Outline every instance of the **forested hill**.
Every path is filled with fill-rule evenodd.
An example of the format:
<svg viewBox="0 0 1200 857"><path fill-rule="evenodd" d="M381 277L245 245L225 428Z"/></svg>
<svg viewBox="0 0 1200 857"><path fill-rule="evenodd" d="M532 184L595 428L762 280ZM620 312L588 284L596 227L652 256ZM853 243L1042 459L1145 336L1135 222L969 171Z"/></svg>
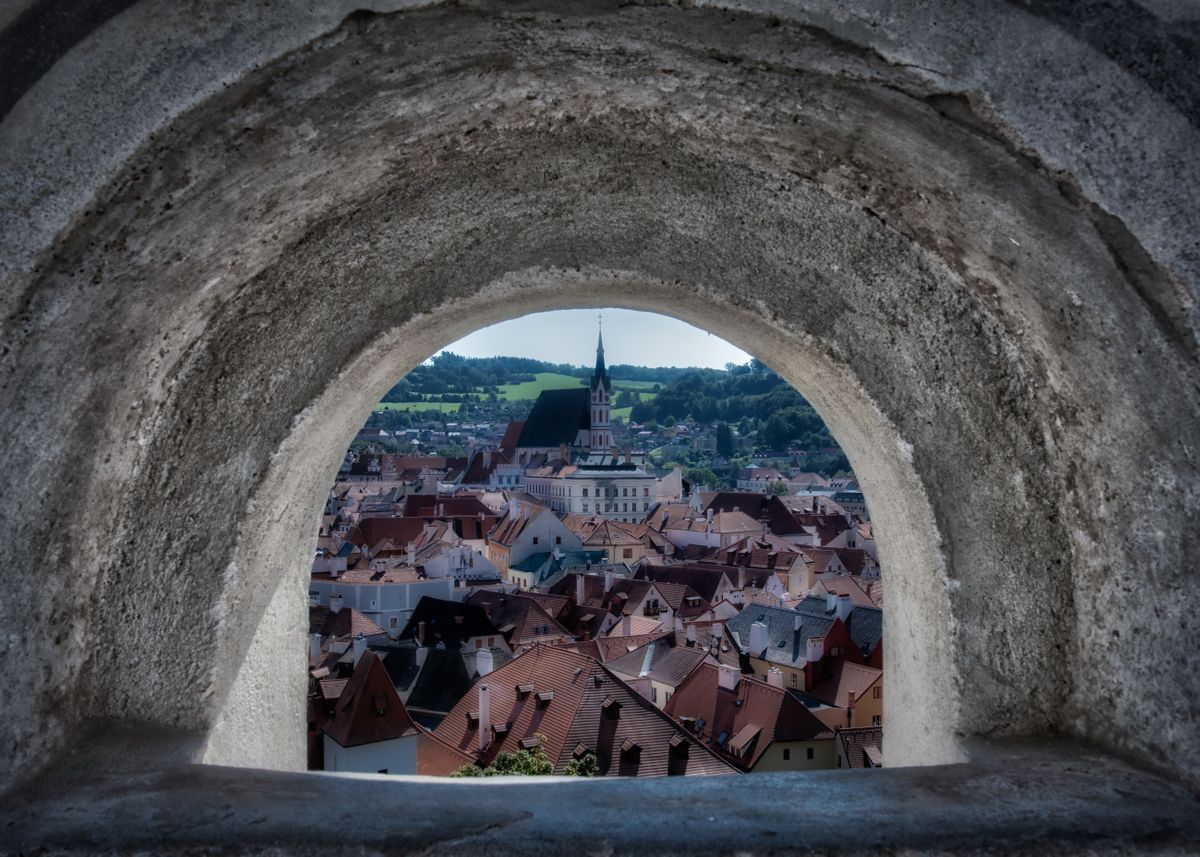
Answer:
<svg viewBox="0 0 1200 857"><path fill-rule="evenodd" d="M744 365L729 364L725 369L632 366L621 364L608 367L615 386L614 419L646 424L668 425L689 418L704 424L723 422L735 428L739 437L752 441L755 447L781 450L790 448L812 450L837 446L824 424L805 399L765 365L756 360ZM384 403L424 403L477 413L503 407L506 417L523 418L523 414L512 411L524 402L526 409L540 389L572 383L570 378L589 379L593 368L514 357L469 358L444 352L416 368L385 395ZM402 419L398 413L380 424Z"/></svg>
<svg viewBox="0 0 1200 857"><path fill-rule="evenodd" d="M384 402L419 401L423 396L453 394L465 395L495 392L501 387L534 381L537 375L547 373L589 379L594 367L555 363L529 358L500 356L483 358L470 358L444 351L415 368L383 397ZM611 377L629 381L644 381L665 384L692 373L724 374L722 370L670 367L648 367L618 364L607 367Z"/></svg>

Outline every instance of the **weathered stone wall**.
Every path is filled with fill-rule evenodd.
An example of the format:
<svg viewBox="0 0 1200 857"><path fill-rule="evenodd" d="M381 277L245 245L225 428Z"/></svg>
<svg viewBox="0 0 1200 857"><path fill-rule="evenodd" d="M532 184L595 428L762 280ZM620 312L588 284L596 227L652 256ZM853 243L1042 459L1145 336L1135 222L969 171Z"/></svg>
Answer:
<svg viewBox="0 0 1200 857"><path fill-rule="evenodd" d="M1193 291L1197 288L1195 118L1168 51L1150 76L1071 24L1000 5L963 3L932 18L798 4L785 16L704 8L586 5L432 9L354 18L286 56L334 21L277 4L243 34L228 28L236 2L181 21L142 2L106 23L32 87L0 126L5 314L0 448L12 467L0 525L11 571L0 613L11 712L0 732L9 773L59 745L81 719L100 716L210 731L209 759L255 764L299 765L303 581L321 500L345 443L382 389L438 347L487 322L553 306L621 305L666 311L717 332L775 366L814 402L844 444L873 502L889 578L889 762L955 759L955 735L1072 732L1197 780L1196 448L1200 438ZM65 110L93 87L108 85L110 100ZM119 62L135 35L155 62ZM154 84L123 103L122 77Z"/></svg>

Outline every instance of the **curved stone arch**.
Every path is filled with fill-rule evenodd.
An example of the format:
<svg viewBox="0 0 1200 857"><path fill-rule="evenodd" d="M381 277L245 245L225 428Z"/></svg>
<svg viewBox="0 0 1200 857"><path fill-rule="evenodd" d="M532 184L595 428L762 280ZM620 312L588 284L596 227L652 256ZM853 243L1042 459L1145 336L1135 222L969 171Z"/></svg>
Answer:
<svg viewBox="0 0 1200 857"><path fill-rule="evenodd" d="M222 664L242 659L237 680L231 685L213 675L226 697L208 740L204 759L214 763L264 767L303 766L297 719L305 689L297 616L303 608L310 548L328 486L345 446L388 387L431 354L482 326L545 310L614 306L669 314L709 330L769 364L814 404L844 448L871 502L884 565L889 569L888 639L887 671L890 764L935 764L961 760L957 742L959 681L951 653L955 636L944 559L933 509L912 463L912 449L845 368L809 341L759 313L729 305L719 293L681 289L680 284L646 279L631 272L541 270L517 272L479 290L476 295L432 310L379 337L350 363L301 416L273 460L257 492L266 497L292 497L282 510L278 503L253 503L239 530L239 546L232 564L239 568L255 568L262 580L280 582L247 651L244 631L224 640ZM245 583L239 573L228 578L224 599L232 603L244 596Z"/></svg>
<svg viewBox="0 0 1200 857"><path fill-rule="evenodd" d="M5 458L27 462L11 490L38 503L7 511L0 534L20 562L54 570L3 605L52 637L11 640L5 659L40 666L17 677L4 745L20 760L34 758L80 715L98 714L208 730L230 685L214 634L244 641L269 603L269 586L248 583L232 545L238 523L272 500L257 490L301 413L373 337L529 268L624 270L689 294L701 287L779 326L846 369L911 450L943 541L955 669L965 691L949 728L966 734L1074 732L1126 750L1154 753L1184 777L1196 753L1193 696L1195 582L1176 589L1167 571L1194 557L1197 385L1186 277L1189 172L1133 201L1115 183L1121 158L1064 161L1133 214L1130 233L1020 147L1000 119L910 68L814 31L743 14L656 9L569 19L442 8L399 19L355 19L335 35L252 73L158 132L86 212L73 184L67 202L49 192L7 236L22 253L44 249L49 228L77 218L59 243L6 281ZM1157 158L1188 151L1189 134L1165 111ZM1180 215L1180 229L1146 237L1154 199ZM6 142L29 141L29 100L0 129ZM36 163L26 202L74 161ZM40 449L41 430L71 414L53 451ZM193 628L154 625L175 608L200 618ZM1144 632L1158 623L1181 629L1162 644ZM108 179L108 161L89 180Z"/></svg>

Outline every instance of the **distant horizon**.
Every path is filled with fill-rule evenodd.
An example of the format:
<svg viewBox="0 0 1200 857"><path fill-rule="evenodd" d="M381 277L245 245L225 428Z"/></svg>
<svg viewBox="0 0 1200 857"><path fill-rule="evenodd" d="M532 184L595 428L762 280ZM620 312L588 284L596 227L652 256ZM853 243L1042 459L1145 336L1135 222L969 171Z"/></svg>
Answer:
<svg viewBox="0 0 1200 857"><path fill-rule="evenodd" d="M727 363L744 364L750 362L751 356L719 337L677 319L654 313L612 308L593 310L560 310L531 314L483 328L439 350L437 354L449 352L465 357L524 357L553 363L587 367L594 364L596 337L601 317L606 361L609 366L621 364L650 368L697 368L724 369Z"/></svg>

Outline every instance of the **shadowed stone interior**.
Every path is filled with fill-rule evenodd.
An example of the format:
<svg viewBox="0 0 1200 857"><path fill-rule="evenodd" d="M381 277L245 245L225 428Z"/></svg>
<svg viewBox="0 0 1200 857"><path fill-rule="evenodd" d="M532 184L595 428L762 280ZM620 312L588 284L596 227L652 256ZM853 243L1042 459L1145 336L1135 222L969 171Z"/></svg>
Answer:
<svg viewBox="0 0 1200 857"><path fill-rule="evenodd" d="M741 10L603 4L441 7L335 21L272 30L272 39L220 42L208 80L182 61L171 98L130 118L123 137L121 104L87 108L76 127L64 109L111 46L162 13L136 3L66 55L0 123L5 261L1 446L12 468L0 530L14 574L0 607L10 715L0 725L4 784L75 742L85 720L139 722L199 735L208 761L282 768L302 766L304 584L322 500L347 440L388 385L439 347L489 322L547 308L614 305L665 312L715 332L769 363L813 401L845 448L871 500L888 577L888 765L958 761L964 736L1073 735L1198 786L1197 573L1199 411L1194 310L1198 169L1186 87L1151 86L1057 22L1006 5L961 3L951 32L862 3L836 13L819 5ZM53 125L109 146L34 149L39 131ZM204 44L218 24L198 15L168 37ZM1030 70L986 65L1016 39ZM1131 110L1150 124L1124 126Z"/></svg>

